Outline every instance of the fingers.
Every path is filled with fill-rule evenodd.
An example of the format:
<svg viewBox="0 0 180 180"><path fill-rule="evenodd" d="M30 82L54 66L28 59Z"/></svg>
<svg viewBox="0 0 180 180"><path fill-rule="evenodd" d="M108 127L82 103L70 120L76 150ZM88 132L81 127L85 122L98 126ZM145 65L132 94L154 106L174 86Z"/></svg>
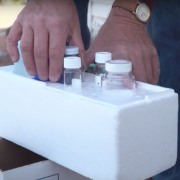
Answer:
<svg viewBox="0 0 180 180"><path fill-rule="evenodd" d="M134 76L135 76L137 81L144 82L148 83L147 82L147 78L146 75L145 66L143 61L143 57L132 57L131 60L133 65L132 72Z"/></svg>
<svg viewBox="0 0 180 180"><path fill-rule="evenodd" d="M152 67L151 58L150 54L145 54L147 55L144 55L143 59L145 71L147 80L147 83L152 84L153 82L153 74Z"/></svg>
<svg viewBox="0 0 180 180"><path fill-rule="evenodd" d="M7 49L11 58L13 62L17 62L19 59L19 55L17 46L18 42L21 38L22 32L22 26L16 21L11 28L10 32L7 38Z"/></svg>
<svg viewBox="0 0 180 180"><path fill-rule="evenodd" d="M91 63L95 62L95 52L90 50L92 49L90 48L87 52L86 50L85 56L85 60L86 66L90 65Z"/></svg>
<svg viewBox="0 0 180 180"><path fill-rule="evenodd" d="M23 28L23 32L20 45L21 49L22 56L24 64L26 68L27 73L31 76L35 76L37 72L36 71L35 63L33 54L33 50L34 44L33 46L34 35L33 31L31 27L24 26Z"/></svg>
<svg viewBox="0 0 180 180"><path fill-rule="evenodd" d="M98 35L95 40L93 42L89 49L86 51L85 56L85 61L87 66L90 65L90 64L95 62L95 56L96 52L100 52L105 51L101 48L102 47L97 44L99 40L98 37ZM107 50L110 52L112 51Z"/></svg>
<svg viewBox="0 0 180 180"><path fill-rule="evenodd" d="M87 65L85 61L85 50L82 39L79 28L78 30L76 30L71 39L69 43L70 46L75 46L79 47L79 56L81 57L82 65L86 70L87 66Z"/></svg>
<svg viewBox="0 0 180 180"><path fill-rule="evenodd" d="M146 40L143 47L145 67L147 80L148 83L151 84L157 85L159 78L160 71L159 66L159 62L157 52L153 44L150 39L147 42Z"/></svg>
<svg viewBox="0 0 180 180"><path fill-rule="evenodd" d="M49 40L49 56L50 60L49 71L49 77L50 81L55 82L57 82L59 79L62 72L63 64L64 55L65 49L65 45L67 37L67 33L66 30L61 27L62 28L57 28L57 27L52 30L51 29Z"/></svg>
<svg viewBox="0 0 180 180"><path fill-rule="evenodd" d="M140 57L135 57L135 56L131 59L133 63L133 75L135 75L137 81L145 82L151 84L157 85L157 84L159 80L160 71L159 66L159 61L157 56L156 55L154 56L146 54L148 55Z"/></svg>
<svg viewBox="0 0 180 180"><path fill-rule="evenodd" d="M156 50L155 52L151 57L152 69L152 71L153 75L152 73L153 77L152 84L157 85L159 80L160 70L159 60Z"/></svg>
<svg viewBox="0 0 180 180"><path fill-rule="evenodd" d="M144 82L148 83L147 82L146 69L145 70L146 65L144 64L147 62L145 62L142 50L140 50L138 45L137 43L137 47L136 47L135 43L130 49L129 47L129 55L130 59L132 62L132 72L135 77L137 81Z"/></svg>
<svg viewBox="0 0 180 180"><path fill-rule="evenodd" d="M149 43L149 46L146 46L146 47L143 52L144 52L144 57L143 59L145 67L146 75L147 79L147 83L155 85L157 85L157 84L159 80L160 71L159 66L159 61L157 53L155 48L153 44Z"/></svg>
<svg viewBox="0 0 180 180"><path fill-rule="evenodd" d="M48 36L49 36L48 32L45 27L41 23L37 23L34 28L34 58L37 72L40 79L44 81L48 80L49 76L49 72L48 55ZM34 70L34 68L32 65L32 69Z"/></svg>

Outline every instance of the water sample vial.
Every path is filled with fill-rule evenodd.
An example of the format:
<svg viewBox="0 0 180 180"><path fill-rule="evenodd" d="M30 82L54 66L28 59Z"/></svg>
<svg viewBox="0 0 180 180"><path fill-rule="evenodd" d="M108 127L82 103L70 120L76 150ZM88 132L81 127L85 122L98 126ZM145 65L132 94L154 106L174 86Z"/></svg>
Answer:
<svg viewBox="0 0 180 180"><path fill-rule="evenodd" d="M78 57L79 57L79 48L75 46L66 46L65 53L64 57L75 57L73 56ZM81 69L82 77L82 82L84 82L85 76L84 68L82 65ZM63 72L61 76L59 81L57 81L63 84L64 84L64 70L63 68Z"/></svg>
<svg viewBox="0 0 180 180"><path fill-rule="evenodd" d="M78 58L79 54L79 48L75 46L66 46L65 50L64 57L77 56ZM63 68L62 73L60 79L58 81L59 83L64 84L64 70ZM38 73L35 77L35 79L41 81L38 75Z"/></svg>
<svg viewBox="0 0 180 180"><path fill-rule="evenodd" d="M112 61L107 61L105 65L106 72L105 76L102 77L102 83L101 88L102 86L102 93L107 96L117 98L124 98L133 97L135 92L136 85L134 77L131 73L132 69L132 63L131 61L123 60L110 60Z"/></svg>
<svg viewBox="0 0 180 180"><path fill-rule="evenodd" d="M77 56L78 58L79 54L79 48L75 46L66 46L65 55L65 57L73 56ZM84 66L82 64L81 68L82 78L82 82L84 82L85 76Z"/></svg>
<svg viewBox="0 0 180 180"><path fill-rule="evenodd" d="M73 56L77 56L78 58L79 54L79 48L75 46L66 46L65 53L65 57Z"/></svg>
<svg viewBox="0 0 180 180"><path fill-rule="evenodd" d="M66 88L72 87L74 90L78 90L82 88L82 75L80 67L81 69L81 58L79 57L65 57L64 60L64 84Z"/></svg>
<svg viewBox="0 0 180 180"><path fill-rule="evenodd" d="M109 52L97 52L95 55L95 60L96 64L95 69L95 82L97 85L101 85L101 80L102 76L104 76L106 71L105 70L105 65L106 61L111 60L112 60L112 54Z"/></svg>
<svg viewBox="0 0 180 180"><path fill-rule="evenodd" d="M78 57L79 55L79 48L75 46L66 46L64 57L75 57L73 56ZM63 68L61 76L58 82L62 84L64 84L64 68Z"/></svg>

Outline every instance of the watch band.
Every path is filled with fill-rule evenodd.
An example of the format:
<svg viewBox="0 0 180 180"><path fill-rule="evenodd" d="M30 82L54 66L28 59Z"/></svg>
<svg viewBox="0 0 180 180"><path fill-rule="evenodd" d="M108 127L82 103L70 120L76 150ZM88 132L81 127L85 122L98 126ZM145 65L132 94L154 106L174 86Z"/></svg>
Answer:
<svg viewBox="0 0 180 180"><path fill-rule="evenodd" d="M132 12L135 12L138 5L138 2L137 2L130 0L115 0L115 2L114 2L112 7L120 7L128 10Z"/></svg>

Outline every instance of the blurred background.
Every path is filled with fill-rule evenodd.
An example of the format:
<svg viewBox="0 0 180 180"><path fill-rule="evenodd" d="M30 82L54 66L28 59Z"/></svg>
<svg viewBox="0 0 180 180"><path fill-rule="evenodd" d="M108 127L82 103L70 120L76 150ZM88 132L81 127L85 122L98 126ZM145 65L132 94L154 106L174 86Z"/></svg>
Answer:
<svg viewBox="0 0 180 180"><path fill-rule="evenodd" d="M0 0L0 66L3 66L12 64L12 62L7 52L7 48L6 47L7 45L6 38L9 32L10 28L15 20L20 11L22 10L26 3L26 0Z"/></svg>
<svg viewBox="0 0 180 180"><path fill-rule="evenodd" d="M13 64L9 56L6 48L7 44L6 39L12 25L15 20L19 14L26 4L26 0L0 0L0 66L4 66ZM90 0L89 4L88 17L88 24L91 34L91 40L93 40L96 36L99 30L106 20L110 11L113 0Z"/></svg>

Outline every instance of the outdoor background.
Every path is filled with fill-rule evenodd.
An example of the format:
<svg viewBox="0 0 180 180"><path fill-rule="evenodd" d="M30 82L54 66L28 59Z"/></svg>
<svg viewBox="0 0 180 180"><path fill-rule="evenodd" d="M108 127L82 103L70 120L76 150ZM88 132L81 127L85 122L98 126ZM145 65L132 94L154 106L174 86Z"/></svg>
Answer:
<svg viewBox="0 0 180 180"><path fill-rule="evenodd" d="M26 0L0 0L0 66L10 65L13 63L12 62L7 52L7 48L6 47L7 45L6 38L9 32L10 28L15 20L17 16L24 7L26 3ZM102 25L103 25L105 21L108 16L113 0L90 0L89 6L88 17L88 25L89 27L91 32L91 36L92 40L94 39Z"/></svg>

